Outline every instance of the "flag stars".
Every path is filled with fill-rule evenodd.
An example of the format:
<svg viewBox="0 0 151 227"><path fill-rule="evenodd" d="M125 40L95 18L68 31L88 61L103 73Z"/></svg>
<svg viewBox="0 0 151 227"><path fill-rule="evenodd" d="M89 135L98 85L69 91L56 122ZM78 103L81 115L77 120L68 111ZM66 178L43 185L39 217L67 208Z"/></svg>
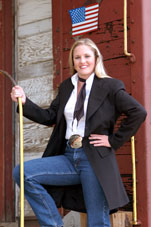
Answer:
<svg viewBox="0 0 151 227"><path fill-rule="evenodd" d="M81 7L81 8L74 9L69 11L71 16L72 22L73 24L83 22L81 21L85 21L85 7Z"/></svg>

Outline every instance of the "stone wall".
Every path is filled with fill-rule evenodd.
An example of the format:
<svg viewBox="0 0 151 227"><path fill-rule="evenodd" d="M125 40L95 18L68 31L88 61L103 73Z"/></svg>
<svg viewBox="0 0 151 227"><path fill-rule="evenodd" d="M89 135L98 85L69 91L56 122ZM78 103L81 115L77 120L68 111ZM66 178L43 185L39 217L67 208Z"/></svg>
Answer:
<svg viewBox="0 0 151 227"><path fill-rule="evenodd" d="M52 41L52 17L51 0L16 0L15 3L15 48L15 73L18 84L22 86L26 94L31 100L39 105L44 108L48 107L53 97L53 64ZM24 118L24 161L31 159L41 157L42 154L45 148L51 133L51 129L47 127L34 123ZM19 161L19 133L18 116L16 116L16 134L15 142L16 146L15 148L16 158L16 165ZM20 195L18 187L16 193L16 200L17 198L16 207L16 214L18 215L20 210L19 207L20 200L19 197ZM32 216L33 214L31 208L25 200L25 216Z"/></svg>

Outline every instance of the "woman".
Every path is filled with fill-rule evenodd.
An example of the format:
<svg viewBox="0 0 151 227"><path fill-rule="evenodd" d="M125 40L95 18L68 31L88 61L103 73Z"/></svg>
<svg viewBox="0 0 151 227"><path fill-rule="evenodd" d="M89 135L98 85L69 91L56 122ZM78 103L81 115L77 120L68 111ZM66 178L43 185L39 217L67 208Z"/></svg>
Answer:
<svg viewBox="0 0 151 227"><path fill-rule="evenodd" d="M69 62L72 76L63 82L60 86L58 94L48 109L43 109L39 107L27 98L21 87L17 86L12 89L11 97L13 101L17 102L18 97L22 97L24 116L36 122L49 126L55 126L46 149L42 158L25 162L24 167L25 195L37 217L41 226L64 226L56 206L62 206L68 209L87 212L87 227L97 227L110 226L110 222L109 213L113 210L125 205L129 201L122 182L118 168L115 155L115 151L134 135L146 117L146 112L142 106L131 96L126 92L123 83L119 80L109 77L105 72L102 59L100 52L92 40L88 39L80 39L74 43L70 51L69 58ZM124 113L127 116L120 126L118 130L114 133L114 126L119 116ZM13 171L14 178L18 185L20 184L19 173L19 165Z"/></svg>

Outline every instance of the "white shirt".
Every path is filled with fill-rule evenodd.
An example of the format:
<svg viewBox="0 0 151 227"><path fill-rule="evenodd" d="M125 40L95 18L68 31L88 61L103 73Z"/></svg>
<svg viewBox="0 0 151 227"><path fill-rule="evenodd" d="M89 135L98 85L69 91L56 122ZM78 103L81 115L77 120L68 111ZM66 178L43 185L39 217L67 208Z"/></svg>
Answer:
<svg viewBox="0 0 151 227"><path fill-rule="evenodd" d="M66 133L65 138L68 139L69 139L71 135L76 134L78 134L83 137L84 136L85 128L85 124L86 116L88 101L92 85L94 77L94 73L90 75L88 79L86 81L86 95L84 103L84 115L77 124L77 119L74 119L74 121L73 121L73 117L75 106L77 99L77 89L78 79L78 75L76 72L71 78L71 80L74 86L74 88L65 107L64 112L65 117L67 125Z"/></svg>

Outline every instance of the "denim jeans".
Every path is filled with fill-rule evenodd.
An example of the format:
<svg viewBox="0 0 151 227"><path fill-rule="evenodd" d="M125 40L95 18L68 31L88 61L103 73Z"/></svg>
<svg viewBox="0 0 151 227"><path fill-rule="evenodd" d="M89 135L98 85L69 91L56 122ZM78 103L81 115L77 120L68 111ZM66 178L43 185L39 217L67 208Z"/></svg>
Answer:
<svg viewBox="0 0 151 227"><path fill-rule="evenodd" d="M87 227L110 227L110 223L109 210L107 202L102 189L90 165L86 155L82 148L76 149L71 148L67 143L66 151L64 155L55 156L36 159L30 161L24 162L24 186L25 196L32 208L39 222L41 227L59 227L63 226L63 222L54 201L41 184L54 185L75 185L81 183L82 185L84 197L87 213ZM20 167L19 165L14 168L13 173L14 179L19 186L20 184Z"/></svg>

